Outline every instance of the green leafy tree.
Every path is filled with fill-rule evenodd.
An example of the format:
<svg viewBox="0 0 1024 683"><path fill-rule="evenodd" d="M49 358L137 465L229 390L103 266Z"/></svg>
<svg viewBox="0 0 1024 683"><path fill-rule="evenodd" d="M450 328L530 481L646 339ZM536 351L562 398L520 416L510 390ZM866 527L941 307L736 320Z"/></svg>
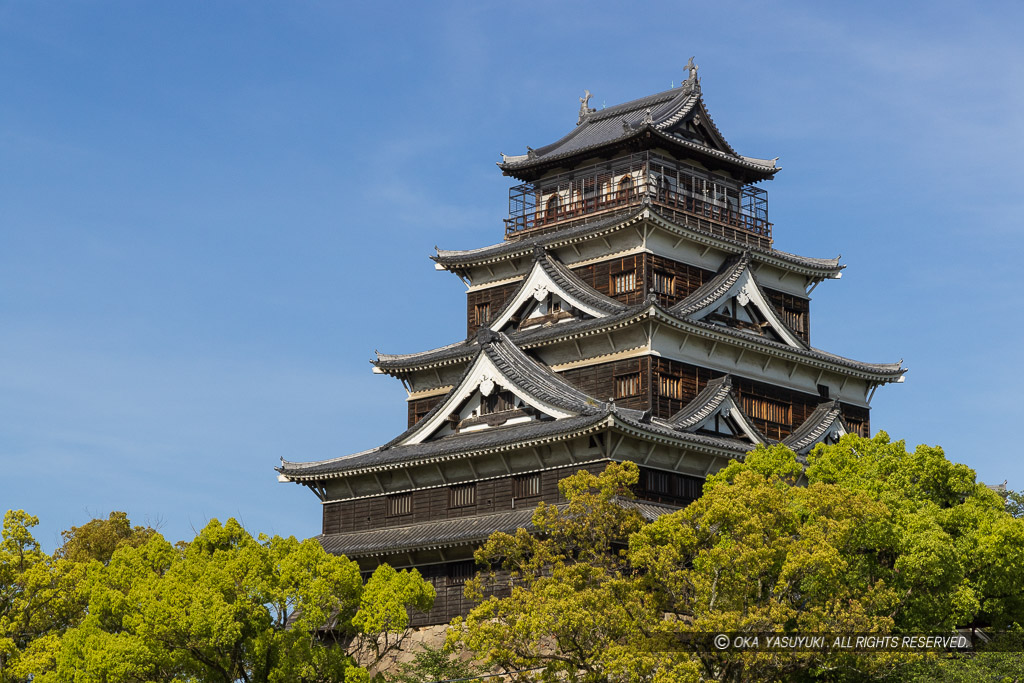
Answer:
<svg viewBox="0 0 1024 683"><path fill-rule="evenodd" d="M476 555L485 570L467 586L467 594L481 601L464 622L455 622L453 633L489 665L507 671L534 669L516 675L516 680L620 681L735 680L900 680L916 667L954 662L889 653L856 654L684 651L676 645L687 635L729 632L859 632L944 631L967 625L1001 628L1024 622L1024 605L1019 587L1024 581L1024 522L1007 513L999 496L977 483L971 469L948 461L940 449L921 446L911 453L882 433L870 440L848 435L838 445L817 447L805 469L785 447L761 447L708 479L701 498L686 508L645 526L627 502L637 473L633 465L613 465L599 477L580 473L562 483L569 504L563 509L542 505L533 516L539 534L495 534ZM505 587L506 597L483 596Z"/></svg>
<svg viewBox="0 0 1024 683"><path fill-rule="evenodd" d="M63 633L83 617L86 605L78 589L86 574L86 565L62 558L52 557L43 552L30 530L38 524L38 518L18 510L5 512L0 543L0 683L13 683L28 680L32 673L51 667Z"/></svg>
<svg viewBox="0 0 1024 683"><path fill-rule="evenodd" d="M154 532L143 544L120 543L107 564L91 562L83 590L88 600L88 615L62 637L53 668L34 679L42 683L73 680L77 683L104 683L171 680L265 683L292 681L369 681L366 671L355 666L345 647L361 632L357 624L371 622L367 615L387 606L365 597L380 590L373 578L364 589L357 564L344 558L330 555L315 541L276 537L253 538L233 519L222 525L214 519L192 542L174 547ZM412 607L429 608L434 590L415 573L402 573L407 595L415 595Z"/></svg>

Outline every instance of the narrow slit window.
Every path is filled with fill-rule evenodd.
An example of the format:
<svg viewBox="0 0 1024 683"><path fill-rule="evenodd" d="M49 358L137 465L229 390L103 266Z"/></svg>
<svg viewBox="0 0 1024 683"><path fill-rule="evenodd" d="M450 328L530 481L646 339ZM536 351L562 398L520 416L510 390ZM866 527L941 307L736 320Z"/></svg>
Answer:
<svg viewBox="0 0 1024 683"><path fill-rule="evenodd" d="M471 506L475 504L475 500L476 484L464 484L450 487L449 492L449 508L455 508Z"/></svg>
<svg viewBox="0 0 1024 683"><path fill-rule="evenodd" d="M491 310L489 302L475 304L475 316L474 320L476 325L483 325L489 323L491 319Z"/></svg>
<svg viewBox="0 0 1024 683"><path fill-rule="evenodd" d="M514 479L513 494L514 498L526 498L540 495L541 489L541 480L540 473L536 473L519 476Z"/></svg>
<svg viewBox="0 0 1024 683"><path fill-rule="evenodd" d="M388 497L387 502L387 514L392 517L397 516L407 515L412 513L412 493L404 493L402 494L396 494Z"/></svg>
<svg viewBox="0 0 1024 683"><path fill-rule="evenodd" d="M791 424L791 405L773 400L759 397L743 396L743 409L751 418L786 425Z"/></svg>
<svg viewBox="0 0 1024 683"><path fill-rule="evenodd" d="M653 271L652 284L656 293L670 295L675 295L675 277L667 273L660 271Z"/></svg>
<svg viewBox="0 0 1024 683"><path fill-rule="evenodd" d="M463 586L468 579L472 578L475 572L475 561L471 560L449 564L447 568L446 584L449 586Z"/></svg>
<svg viewBox="0 0 1024 683"><path fill-rule="evenodd" d="M682 378L659 375L658 387L660 396L677 400L682 400Z"/></svg>
<svg viewBox="0 0 1024 683"><path fill-rule="evenodd" d="M640 394L641 379L639 373L632 373L634 374L623 375L615 378L615 398L622 398L636 396Z"/></svg>
<svg viewBox="0 0 1024 683"><path fill-rule="evenodd" d="M636 274L634 270L612 275L612 294L622 294L635 291L636 287Z"/></svg>

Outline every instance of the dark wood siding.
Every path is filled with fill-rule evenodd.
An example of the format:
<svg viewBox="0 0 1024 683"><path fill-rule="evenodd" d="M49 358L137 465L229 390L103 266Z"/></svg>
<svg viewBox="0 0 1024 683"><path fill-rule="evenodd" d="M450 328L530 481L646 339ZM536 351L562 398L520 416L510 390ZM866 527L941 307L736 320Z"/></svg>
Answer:
<svg viewBox="0 0 1024 683"><path fill-rule="evenodd" d="M625 407L643 410L650 408L656 417L669 418L694 399L710 380L722 376L724 373L663 358L645 357L596 365L564 371L561 376L576 387L590 395L604 400L615 395L615 379L625 374L640 372L640 396L616 399L616 403ZM784 421L751 418L753 422L767 437L780 440L785 438L808 417L822 400L820 396L777 387L766 383L733 376L734 393L742 406L745 398L784 405L788 414ZM659 375L679 381L679 392L674 396L661 395ZM863 418L850 412L850 418L867 423L865 410Z"/></svg>
<svg viewBox="0 0 1024 683"><path fill-rule="evenodd" d="M840 403L840 410L849 432L867 438L871 438L870 421L869 416L870 410L866 408Z"/></svg>
<svg viewBox="0 0 1024 683"><path fill-rule="evenodd" d="M776 309L781 319L806 342L810 343L809 330L810 332L809 312L810 300L766 288L765 293Z"/></svg>
<svg viewBox="0 0 1024 683"><path fill-rule="evenodd" d="M606 295L630 305L642 302L646 296L645 258L643 254L637 254L585 266L573 269L575 274L592 288ZM631 291L620 293L613 293L612 284L615 277L631 271L635 273L635 286Z"/></svg>
<svg viewBox="0 0 1024 683"><path fill-rule="evenodd" d="M511 295L515 293L521 283L517 282L475 291L467 293L467 337L473 336L480 327L476 319L476 306L483 304L489 304L490 320L495 319L500 312Z"/></svg>
<svg viewBox="0 0 1024 683"><path fill-rule="evenodd" d="M685 298L715 275L715 272L645 252L644 257L645 283L649 283L644 291L649 291L654 285L654 272L663 273L673 278L673 293L658 293L659 302L665 306L670 306Z"/></svg>
<svg viewBox="0 0 1024 683"><path fill-rule="evenodd" d="M449 507L449 487L439 487L411 492L412 498L411 514L388 516L387 496L380 496L349 501L330 502L323 505L323 534L349 533L374 529L401 526L422 522L461 518L513 509L513 497L514 477L510 476L476 482L475 504L455 508ZM540 472L541 482L540 495L516 500L516 507L526 504L532 506L541 501L555 503L564 501L558 490L558 482L576 471L585 469L597 473L604 469L606 463L594 463L577 467L568 467Z"/></svg>
<svg viewBox="0 0 1024 683"><path fill-rule="evenodd" d="M419 399L408 402L408 426L411 427L423 417L436 405L447 396L443 394L437 396Z"/></svg>

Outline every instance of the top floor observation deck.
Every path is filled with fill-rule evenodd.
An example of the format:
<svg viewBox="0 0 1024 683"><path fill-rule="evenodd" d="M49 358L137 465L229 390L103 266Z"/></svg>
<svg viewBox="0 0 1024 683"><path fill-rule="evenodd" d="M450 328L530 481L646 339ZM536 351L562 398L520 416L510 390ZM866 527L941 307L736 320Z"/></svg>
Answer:
<svg viewBox="0 0 1024 683"><path fill-rule="evenodd" d="M772 225L767 218L767 192L761 188L739 182L651 151L644 151L512 187L509 193L509 218L505 220L505 240L515 240L524 236L561 229L625 208L647 204L655 207L669 218L698 230L762 248L770 248L772 243Z"/></svg>

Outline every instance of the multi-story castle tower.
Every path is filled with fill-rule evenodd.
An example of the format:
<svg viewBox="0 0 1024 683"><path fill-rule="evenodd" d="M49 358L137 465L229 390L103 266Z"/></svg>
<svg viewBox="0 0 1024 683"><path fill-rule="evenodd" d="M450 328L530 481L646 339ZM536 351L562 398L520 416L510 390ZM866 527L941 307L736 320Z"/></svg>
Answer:
<svg viewBox="0 0 1024 683"><path fill-rule="evenodd" d="M438 251L435 267L455 273L468 284L467 338L437 349L406 355L378 355L374 371L400 378L408 390L408 429L378 449L317 462L282 462L279 479L308 486L322 501L324 548L357 559L366 571L381 563L418 568L438 588L435 608L416 623L442 623L467 610L461 585L473 572L472 551L493 532L528 527L537 501L558 502L557 481L580 468L598 472L610 461L634 460L641 468L637 506L650 519L699 497L704 478L760 443L782 442L800 454L849 432L869 436L869 402L877 385L903 380L902 364L871 364L839 357L810 346L810 291L822 281L841 277L839 259L807 258L773 249L766 191L756 185L777 173L776 162L737 155L708 115L692 60L688 78L680 87L596 112L583 97L576 127L555 143L502 159L501 171L523 183L510 189L510 210L502 243L465 251Z"/></svg>

